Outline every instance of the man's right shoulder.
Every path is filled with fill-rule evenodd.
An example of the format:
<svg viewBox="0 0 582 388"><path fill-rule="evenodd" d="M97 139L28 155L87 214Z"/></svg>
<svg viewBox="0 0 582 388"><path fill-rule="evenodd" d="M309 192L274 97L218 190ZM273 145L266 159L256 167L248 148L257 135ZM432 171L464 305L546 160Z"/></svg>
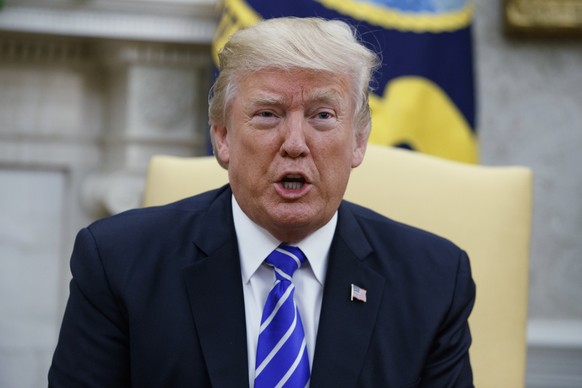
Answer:
<svg viewBox="0 0 582 388"><path fill-rule="evenodd" d="M160 229L172 224L178 223L183 219L191 219L196 218L205 214L211 209L216 207L221 208L230 204L231 192L229 185L225 186L164 205L133 209L100 219L89 225L88 229L95 233L106 231L115 233L117 231L122 232L127 229L138 228L143 231L151 228L156 229Z"/></svg>

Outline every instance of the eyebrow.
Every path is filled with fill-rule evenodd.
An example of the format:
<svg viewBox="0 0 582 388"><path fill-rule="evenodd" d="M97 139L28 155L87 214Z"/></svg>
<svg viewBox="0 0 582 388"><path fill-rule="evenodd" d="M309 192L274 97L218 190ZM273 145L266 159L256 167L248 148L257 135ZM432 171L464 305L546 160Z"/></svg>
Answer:
<svg viewBox="0 0 582 388"><path fill-rule="evenodd" d="M271 105L269 106L278 105L283 105L285 102L285 98L279 96L265 95L258 95L260 96L255 96L249 99L250 105L254 106L259 105Z"/></svg>
<svg viewBox="0 0 582 388"><path fill-rule="evenodd" d="M326 88L324 89L319 89L307 91L303 96L306 103L328 103L341 106L344 106L344 95L334 88ZM251 97L248 101L248 106L282 106L288 104L288 100L286 97L277 95L264 94Z"/></svg>
<svg viewBox="0 0 582 388"><path fill-rule="evenodd" d="M318 89L314 91L310 91L306 96L306 101L313 102L323 102L336 103L342 105L343 100L343 96L340 92L333 88L328 89Z"/></svg>

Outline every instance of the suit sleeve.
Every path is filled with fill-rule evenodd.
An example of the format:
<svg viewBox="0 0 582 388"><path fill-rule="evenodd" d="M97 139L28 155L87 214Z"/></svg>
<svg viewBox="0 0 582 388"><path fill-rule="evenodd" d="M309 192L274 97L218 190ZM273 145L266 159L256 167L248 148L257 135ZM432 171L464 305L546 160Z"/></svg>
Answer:
<svg viewBox="0 0 582 388"><path fill-rule="evenodd" d="M121 304L114 296L103 265L95 239L88 229L82 229L77 236L71 259L71 271L73 276L70 285L70 293L65 312L57 345L49 372L49 387L130 387L129 349L127 319Z"/></svg>
<svg viewBox="0 0 582 388"><path fill-rule="evenodd" d="M469 260L465 252L461 251L458 263L454 291L449 310L443 321L428 358L421 382L422 387L436 387L440 388L449 387L461 388L473 387L473 377L468 353L471 342L471 336L468 324L468 318L472 310L475 300L475 285L472 279Z"/></svg>

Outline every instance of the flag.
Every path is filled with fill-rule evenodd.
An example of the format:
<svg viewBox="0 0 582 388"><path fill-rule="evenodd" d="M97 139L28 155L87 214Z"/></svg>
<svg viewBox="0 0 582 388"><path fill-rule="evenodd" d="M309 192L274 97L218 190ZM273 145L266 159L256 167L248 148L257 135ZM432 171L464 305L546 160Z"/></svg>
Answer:
<svg viewBox="0 0 582 388"><path fill-rule="evenodd" d="M364 289L356 285L352 284L351 285L351 296L350 301L358 300L362 302L366 302L367 300L366 293L367 295L367 290Z"/></svg>
<svg viewBox="0 0 582 388"><path fill-rule="evenodd" d="M307 17L312 16L343 20L355 27L365 45L379 53L382 59L382 65L370 96L372 119L371 143L401 147L453 160L474 163L478 161L477 135L475 117L474 69L472 47L472 26L473 4L470 0L281 0L220 0L219 7L221 13L212 48L213 58L216 65L218 52L232 34L241 28L252 25L262 19L283 16Z"/></svg>

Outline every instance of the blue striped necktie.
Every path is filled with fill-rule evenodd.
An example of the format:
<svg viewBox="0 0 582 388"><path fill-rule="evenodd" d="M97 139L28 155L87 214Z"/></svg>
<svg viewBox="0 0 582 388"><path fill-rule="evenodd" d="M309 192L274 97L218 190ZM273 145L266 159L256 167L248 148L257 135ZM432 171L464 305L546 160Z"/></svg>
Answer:
<svg viewBox="0 0 582 388"><path fill-rule="evenodd" d="M293 273L305 262L306 258L299 248L282 244L266 258L266 263L274 267L275 275L275 283L268 295L262 316L258 342L255 368L255 388L292 387L306 387L310 379L309 362L304 332L300 316L294 300L294 294L295 288L292 282Z"/></svg>

